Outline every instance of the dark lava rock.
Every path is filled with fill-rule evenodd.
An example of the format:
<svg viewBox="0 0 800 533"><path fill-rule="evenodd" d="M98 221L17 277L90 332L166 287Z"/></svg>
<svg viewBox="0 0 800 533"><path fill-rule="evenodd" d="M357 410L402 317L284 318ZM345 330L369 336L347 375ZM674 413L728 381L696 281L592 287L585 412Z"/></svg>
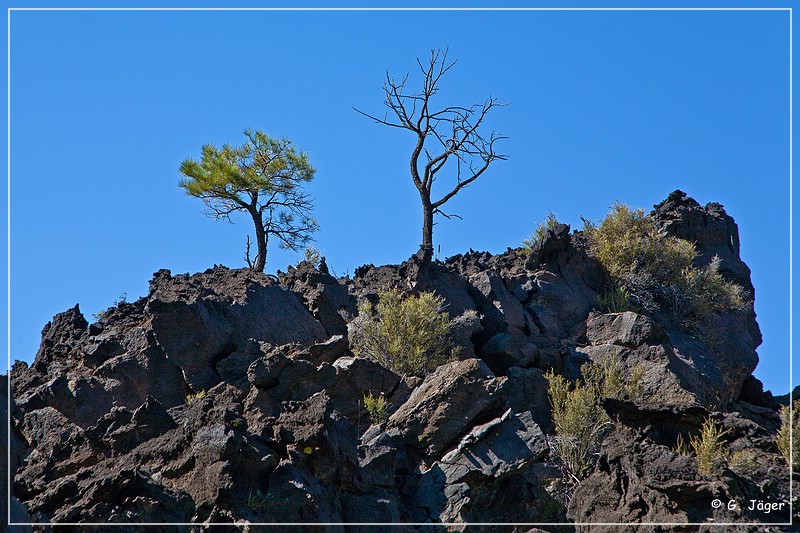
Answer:
<svg viewBox="0 0 800 533"><path fill-rule="evenodd" d="M303 305L298 295L281 287L264 274L246 270L230 270L219 267L202 274L173 276L164 271L157 273L151 283L146 312L152 316L152 325L156 340L168 358L181 368L190 387L195 390L206 390L221 381L213 367L221 360L248 344L249 338L279 346L294 342L309 345L328 338L324 329Z"/></svg>
<svg viewBox="0 0 800 533"><path fill-rule="evenodd" d="M0 451L10 451L12 520L81 523L64 531L101 531L108 522L121 531L140 531L139 522L189 523L193 526L159 526L164 532L256 530L254 523L273 523L275 531L384 531L385 526L342 526L338 523L422 523L426 526L393 526L396 531L543 531L525 526L474 526L466 523L580 523L765 521L748 510L712 509L712 499L786 501L790 494L787 467L774 442L780 423L775 403L752 375L761 338L752 309L715 315L698 331L681 330L659 313L599 313L597 299L609 288L609 276L587 250L586 236L557 224L531 252L519 248L499 254L472 251L438 262L417 254L399 265L359 267L353 279L333 279L323 261L317 269L306 261L278 277L220 266L193 276L156 272L146 298L115 304L89 325L77 306L59 314L45 327L34 364L16 363L11 371L10 440ZM388 285L412 294L429 290L443 297L453 323L454 360L423 376L403 376L371 360L354 356L347 329L357 327L357 301L372 300ZM579 380L588 365L608 354L618 356L627 375L641 368L641 397L602 399L611 422L595 461L583 480L566 476L549 444L555 436L546 371ZM747 268L739 257L737 224L717 203L703 207L677 190L650 215L665 233L697 242L700 266L719 255L723 274L752 292ZM678 437L695 438L708 417L725 432L725 450L741 459L708 480L698 473L696 459L672 452ZM371 393L386 398L385 421L366 412L364 396ZM542 526L546 531L603 530L601 526ZM766 518L786 521L787 515L777 513Z"/></svg>
<svg viewBox="0 0 800 533"><path fill-rule="evenodd" d="M407 445L424 450L430 456L437 456L480 415L496 405L499 399L498 390L507 378L496 377L482 361L475 359L462 361L458 361L441 366L426 378L423 383L416 388L409 398L389 419L389 427L398 427L403 435Z"/></svg>
<svg viewBox="0 0 800 533"><path fill-rule="evenodd" d="M356 315L356 299L350 295L345 285L341 283L328 273L327 267L318 269L308 262L304 261L299 264L297 268L289 267L287 274L283 276L282 280L290 290L302 296L303 301L308 309L318 321L322 324L328 335L342 335L347 333L347 322Z"/></svg>
<svg viewBox="0 0 800 533"><path fill-rule="evenodd" d="M738 226L719 203L710 203L703 207L683 191L677 190L669 194L666 200L654 206L653 218L659 228L667 234L695 243L699 254L697 261L700 265L708 264L715 255L721 259L720 272L727 278L736 282L752 295L754 290L750 277L750 270L740 257L740 244Z"/></svg>

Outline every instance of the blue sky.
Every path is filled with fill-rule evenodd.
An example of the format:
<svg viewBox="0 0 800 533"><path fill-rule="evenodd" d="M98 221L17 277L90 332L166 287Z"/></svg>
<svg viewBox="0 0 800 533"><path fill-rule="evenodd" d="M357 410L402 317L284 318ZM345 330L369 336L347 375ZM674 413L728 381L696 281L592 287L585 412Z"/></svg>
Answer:
<svg viewBox="0 0 800 533"><path fill-rule="evenodd" d="M459 64L443 79L439 100L443 105L479 103L490 95L510 104L490 115L488 126L508 136L501 149L508 156L447 205L464 220L440 220L433 234L443 257L473 249L499 253L516 246L549 211L578 228L581 216L599 220L615 200L648 209L679 187L703 204L720 201L739 224L743 258L753 271L758 319L764 336L757 376L776 394L789 390L789 159L789 13L785 11L383 11L205 11L15 11L11 13L11 327L0 336L12 359L32 360L42 327L54 314L79 303L88 319L126 293L129 301L145 294L152 272L165 267L176 273L202 271L216 263L241 268L249 221L242 216L230 224L205 218L201 204L177 188L179 162L198 155L202 143L241 143L247 126L290 138L308 154L318 173L309 190L316 196L317 244L337 275L350 274L361 264L399 263L420 245L421 207L407 170L412 140L405 132L375 125L351 108L381 115L383 73L404 74L433 48L448 47ZM299 256L271 248L266 271L284 270Z"/></svg>

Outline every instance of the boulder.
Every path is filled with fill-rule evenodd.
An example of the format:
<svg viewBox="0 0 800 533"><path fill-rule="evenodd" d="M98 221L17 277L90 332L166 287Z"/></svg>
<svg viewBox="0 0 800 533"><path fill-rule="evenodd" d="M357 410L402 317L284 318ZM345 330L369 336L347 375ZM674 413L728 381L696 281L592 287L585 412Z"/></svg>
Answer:
<svg viewBox="0 0 800 533"><path fill-rule="evenodd" d="M432 456L437 456L447 448L449 444L462 434L477 417L496 406L499 400L498 388L506 381L505 377L496 377L482 361L475 359L453 362L439 367L436 371L426 377L422 384L414 390L409 398L389 419L389 427L399 428L407 445L419 449Z"/></svg>
<svg viewBox="0 0 800 533"><path fill-rule="evenodd" d="M464 436L456 447L445 453L437 463L444 473L446 484L459 482L472 473L478 473L483 476L498 478L523 469L529 464L542 458L550 450L545 436L528 411L514 415L510 407L498 418L484 424L473 427L471 431Z"/></svg>
<svg viewBox="0 0 800 533"><path fill-rule="evenodd" d="M506 374L510 367L518 367L527 368L539 365L539 349L532 339L515 327L511 327L505 332L496 334L478 350L479 355L496 374Z"/></svg>
<svg viewBox="0 0 800 533"><path fill-rule="evenodd" d="M546 455L549 449L544 435L527 412L514 415L510 409L498 418L484 424L476 426L453 448L420 477L418 488L412 500L413 509L417 514L417 521L424 516L429 520L451 523L490 522L497 520L508 520L531 521L535 515L532 511L540 505L540 495L535 492L536 480L527 480L525 474L526 468ZM507 499L504 495L510 491L517 496ZM504 502L501 509L489 502Z"/></svg>
<svg viewBox="0 0 800 533"><path fill-rule="evenodd" d="M363 405L365 395L370 394L377 395L383 393L390 395L397 387L401 378L395 373L368 359L357 357L343 357L336 360L333 365L336 374L328 390L333 405L341 414L356 422L359 413L366 415Z"/></svg>
<svg viewBox="0 0 800 533"><path fill-rule="evenodd" d="M577 485L569 504L567 517L574 522L613 523L758 523L788 521L788 508L771 514L766 519L762 512L748 509L749 500L777 501L789 492L772 491L776 488L763 477L758 484L728 470L723 470L711 479L704 478L698 472L695 457L677 454L668 447L654 442L633 428L617 427L604 441L597 464L592 473ZM725 503L733 500L739 504L734 509L724 505L717 507L710 504L715 498Z"/></svg>
<svg viewBox="0 0 800 533"><path fill-rule="evenodd" d="M542 370L535 368L525 369L516 367L509 370L501 391L506 407L511 409L513 413L521 413L528 412L535 423L546 433L550 433L553 427L552 420L550 400L547 381Z"/></svg>
<svg viewBox="0 0 800 533"><path fill-rule="evenodd" d="M282 276L283 283L291 290L301 296L304 303L313 316L319 321L328 335L341 335L347 332L347 321L356 315L356 302L354 297L350 295L346 286L329 274L323 259L319 268L304 260L295 268L289 266L288 273Z"/></svg>
<svg viewBox="0 0 800 533"><path fill-rule="evenodd" d="M194 390L206 390L220 382L220 377L214 369L219 362L238 350L246 348L253 340L278 345L293 343L310 345L328 338L323 327L304 306L299 296L281 287L266 275L246 269L234 270L218 267L201 274L173 276L167 271L158 271L151 282L146 311L152 318L152 326L157 342L168 358L180 367L189 386Z"/></svg>
<svg viewBox="0 0 800 533"><path fill-rule="evenodd" d="M53 320L47 323L42 330L42 339L33 364L37 369L54 373L70 359L78 356L77 348L82 337L87 333L88 323L81 312L78 303L73 308L54 316Z"/></svg>
<svg viewBox="0 0 800 533"><path fill-rule="evenodd" d="M658 344L669 341L669 337L662 327L652 320L642 315L631 312L611 313L594 317L587 320L586 327L586 336L589 342L594 345L610 344L630 348L635 348L647 344Z"/></svg>

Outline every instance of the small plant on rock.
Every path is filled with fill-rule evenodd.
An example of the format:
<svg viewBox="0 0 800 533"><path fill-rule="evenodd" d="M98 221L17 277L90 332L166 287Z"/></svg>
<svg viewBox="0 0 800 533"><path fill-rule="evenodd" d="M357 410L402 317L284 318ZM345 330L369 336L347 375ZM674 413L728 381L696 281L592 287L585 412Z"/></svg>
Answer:
<svg viewBox="0 0 800 533"><path fill-rule="evenodd" d="M265 508L269 497L269 493L265 493L260 490L256 490L254 494L251 490L248 496L247 505L250 510L255 512Z"/></svg>
<svg viewBox="0 0 800 533"><path fill-rule="evenodd" d="M549 211L545 219L538 224L531 235L527 238L523 240L523 247L529 255L537 245L543 241L547 234L547 231L554 228L559 222L556 214L551 211Z"/></svg>
<svg viewBox="0 0 800 533"><path fill-rule="evenodd" d="M597 296L597 302L602 311L609 312L619 313L627 311L632 311L633 307L630 303L631 295L625 287L615 284L600 295Z"/></svg>
<svg viewBox="0 0 800 533"><path fill-rule="evenodd" d="M551 371L544 375L548 381L556 435L551 438L551 450L561 462L566 474L576 482L583 478L586 471L591 465L593 456L599 446L602 436L610 421L600 404L595 388L576 383L572 384L561 376L557 375Z"/></svg>
<svg viewBox="0 0 800 533"><path fill-rule="evenodd" d="M746 449L738 451L732 453L728 459L728 467L738 474L745 476L751 476L757 472L757 466L755 462L757 457L756 451Z"/></svg>
<svg viewBox="0 0 800 533"><path fill-rule="evenodd" d="M449 360L454 355L454 348L450 339L451 321L448 313L444 311L444 299L432 293L425 292L405 297L396 288L380 291L378 304L373 307L367 300L359 306L359 321L352 337L355 352L359 355L365 356L403 375L420 374L430 371Z"/></svg>
<svg viewBox="0 0 800 533"><path fill-rule="evenodd" d="M386 421L388 417L388 405L382 392L377 396L375 396L371 393L364 395L363 399L365 407L369 415L371 423L374 425L379 425Z"/></svg>
<svg viewBox="0 0 800 533"><path fill-rule="evenodd" d="M294 266L298 267L301 262L306 262L318 269L320 266L322 258L321 251L317 247L313 245L307 244L303 251L303 258Z"/></svg>
<svg viewBox="0 0 800 533"><path fill-rule="evenodd" d="M677 439L675 446L672 450L679 455L686 456L692 456L692 451L689 445L685 439L684 440L683 434L679 433Z"/></svg>
<svg viewBox="0 0 800 533"><path fill-rule="evenodd" d="M726 462L727 458L727 453L724 448L722 438L728 431L722 430L716 426L709 417L702 426L700 435L692 437L690 443L693 450L697 458L698 466L698 472L705 477L709 478L715 476Z"/></svg>
<svg viewBox="0 0 800 533"><path fill-rule="evenodd" d="M800 462L800 429L800 414L797 409L800 407L800 399L794 402L793 409L790 409L788 405L782 406L780 411L781 425L776 440L777 447L788 464L792 465L792 470L796 471L800 470L798 466Z"/></svg>
<svg viewBox="0 0 800 533"><path fill-rule="evenodd" d="M194 401L203 399L206 395L206 391L202 390L196 393L191 393L186 395L186 404L191 405Z"/></svg>

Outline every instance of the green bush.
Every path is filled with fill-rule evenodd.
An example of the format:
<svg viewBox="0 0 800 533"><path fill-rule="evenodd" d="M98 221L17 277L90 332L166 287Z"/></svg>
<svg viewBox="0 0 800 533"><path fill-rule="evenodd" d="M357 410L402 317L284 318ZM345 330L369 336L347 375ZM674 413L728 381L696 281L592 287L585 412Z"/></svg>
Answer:
<svg viewBox="0 0 800 533"><path fill-rule="evenodd" d="M692 437L690 443L698 461L698 472L705 477L710 478L717 474L727 459L727 453L724 448L722 438L727 432L722 430L716 426L710 418L703 423L700 435Z"/></svg>
<svg viewBox="0 0 800 533"><path fill-rule="evenodd" d="M776 440L777 447L785 459L787 464L791 464L790 457L793 459L792 469L796 471L800 470L800 438L800 412L797 411L800 406L800 400L795 401L791 414L789 406L782 406L780 411L781 425ZM789 419L793 413L793 419Z"/></svg>
<svg viewBox="0 0 800 533"><path fill-rule="evenodd" d="M735 283L725 280L719 272L721 261L718 256L714 256L709 264L702 269L692 268L685 271L682 281L684 286L682 291L687 301L684 306L685 310L694 316L703 317L715 312L746 308L742 287Z"/></svg>
<svg viewBox="0 0 800 533"><path fill-rule="evenodd" d="M556 457L560 459L567 474L577 480L583 479L585 471L592 465L591 460L594 452L599 446L604 432L610 422L610 420L600 404L594 388L572 383L551 371L544 375L548 381L555 431L556 435L551 439L551 450Z"/></svg>
<svg viewBox="0 0 800 533"><path fill-rule="evenodd" d="M454 355L455 351L450 338L451 322L448 313L444 311L444 298L425 292L405 298L397 289L388 289L380 292L378 304L373 307L367 300L359 306L359 321L352 339L356 353L369 358L404 375L421 374L432 370L451 359Z"/></svg>
<svg viewBox="0 0 800 533"><path fill-rule="evenodd" d="M371 392L367 395L364 395L363 399L365 407L369 415L371 423L374 425L378 425L386 421L388 417L387 410L388 412L388 405L382 392L379 396L374 396Z"/></svg>
<svg viewBox="0 0 800 533"><path fill-rule="evenodd" d="M728 464L729 468L738 474L746 476L751 476L757 472L755 461L757 457L755 451L747 449L732 453L728 459Z"/></svg>
<svg viewBox="0 0 800 533"><path fill-rule="evenodd" d="M307 244L303 251L303 258L295 264L295 267L298 267L301 262L306 262L318 269L320 266L322 258L321 251L315 246Z"/></svg>
<svg viewBox="0 0 800 533"><path fill-rule="evenodd" d="M545 238L547 231L554 228L559 222L556 214L550 211L544 220L538 223L532 234L527 238L523 240L523 248L530 254L536 246Z"/></svg>
<svg viewBox="0 0 800 533"><path fill-rule="evenodd" d="M590 388L594 389L594 395L598 398L618 398L622 397L635 398L640 396L642 392L641 380L644 372L643 366L637 365L630 369L626 377L625 368L620 358L611 354L606 354L595 359L593 363L581 367L585 385Z"/></svg>
<svg viewBox="0 0 800 533"><path fill-rule="evenodd" d="M585 224L584 231L589 243L589 252L600 261L618 285L628 292L637 305L646 311L664 310L669 312L673 320L679 323L695 324L710 313L744 308L746 304L741 287L723 278L719 272L720 260L716 256L707 267L699 268L692 265L697 255L694 245L688 241L659 233L651 219L645 215L643 209L633 210L618 201L600 225Z"/></svg>
<svg viewBox="0 0 800 533"><path fill-rule="evenodd" d="M567 474L574 480L582 479L592 463L596 452L611 421L601 405L600 400L605 397L616 397L636 395L640 392L641 367L632 368L629 376L625 376L624 366L618 357L609 354L599 358L593 363L582 366L583 383L578 382L572 383L551 371L545 374L549 387L549 392L556 435L551 440L551 449L555 456L559 458Z"/></svg>

